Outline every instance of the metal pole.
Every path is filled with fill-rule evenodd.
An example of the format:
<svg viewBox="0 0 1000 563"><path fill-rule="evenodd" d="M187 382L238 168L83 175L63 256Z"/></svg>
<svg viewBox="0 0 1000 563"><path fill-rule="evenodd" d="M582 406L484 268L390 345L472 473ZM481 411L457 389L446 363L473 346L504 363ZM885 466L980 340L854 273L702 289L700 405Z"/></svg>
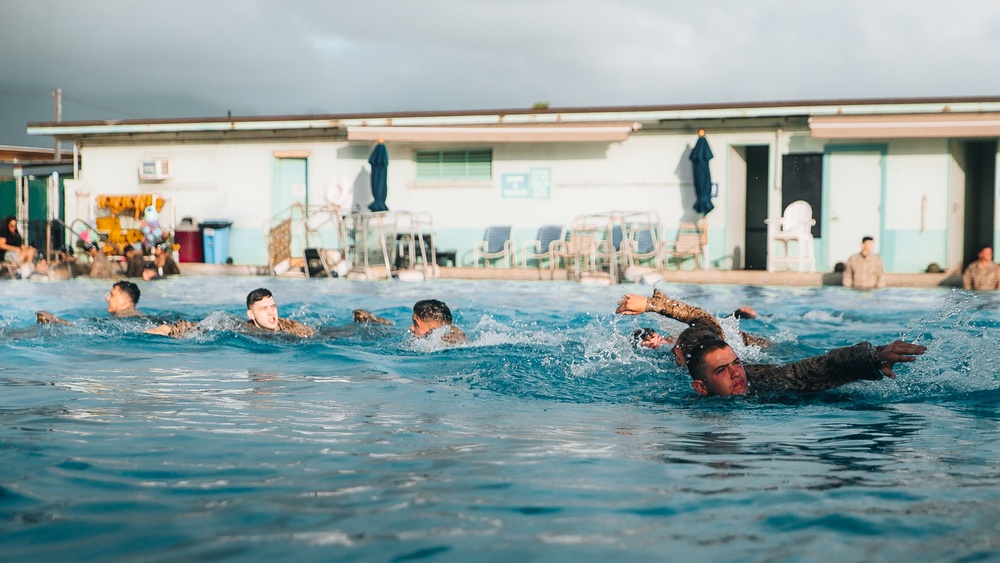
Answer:
<svg viewBox="0 0 1000 563"><path fill-rule="evenodd" d="M54 104L55 122L60 124L62 117L62 92L61 88L57 88L53 93L55 99ZM61 160L61 147L60 140L57 135L54 142L54 158L57 162Z"/></svg>

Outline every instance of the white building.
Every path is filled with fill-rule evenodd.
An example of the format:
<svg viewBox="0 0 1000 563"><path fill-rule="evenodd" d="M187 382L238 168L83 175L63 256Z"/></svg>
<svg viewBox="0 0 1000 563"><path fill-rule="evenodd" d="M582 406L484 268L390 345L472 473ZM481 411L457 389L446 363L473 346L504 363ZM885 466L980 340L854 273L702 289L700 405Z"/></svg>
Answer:
<svg viewBox="0 0 1000 563"><path fill-rule="evenodd" d="M710 265L722 269L764 269L767 251L765 219L779 217L788 202L805 198L814 208L817 270L826 271L858 250L862 236L872 235L889 273L921 272L932 262L954 269L973 259L979 245L997 241L997 165L1000 130L1000 98L873 100L528 110L42 123L28 124L29 134L51 135L74 144L76 180L66 183L66 220L93 218L93 199L100 194L158 193L170 199L176 217L233 220L229 252L236 264L267 264L262 225L296 201L321 203L337 179L355 188L355 204L365 208L370 201L367 158L378 139L384 140L389 156L387 204L390 210L432 213L437 248L458 250L459 263L468 263L472 246L489 224L515 224L517 240L533 239L540 224L569 223L575 215L614 209L657 211L667 240L682 221L696 220L689 153L703 127L715 156L710 167L718 189L714 210L707 216Z"/></svg>

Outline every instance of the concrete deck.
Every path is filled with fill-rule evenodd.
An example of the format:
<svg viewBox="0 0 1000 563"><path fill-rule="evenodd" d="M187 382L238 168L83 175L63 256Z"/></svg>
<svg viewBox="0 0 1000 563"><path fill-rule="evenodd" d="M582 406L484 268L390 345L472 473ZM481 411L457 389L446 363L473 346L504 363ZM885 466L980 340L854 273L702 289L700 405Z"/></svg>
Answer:
<svg viewBox="0 0 1000 563"><path fill-rule="evenodd" d="M806 286L841 285L841 273L801 273L789 271L773 272L750 270L664 270L659 273L665 281L674 283L773 286ZM554 270L527 268L474 268L440 267L439 272L440 279L493 280L545 281L565 281L569 279L567 270L561 269ZM954 273L942 273L934 274L917 273L913 274L886 274L886 287L961 287L961 275ZM181 263L180 268L185 275L220 276L268 276L267 266L228 265L223 264Z"/></svg>

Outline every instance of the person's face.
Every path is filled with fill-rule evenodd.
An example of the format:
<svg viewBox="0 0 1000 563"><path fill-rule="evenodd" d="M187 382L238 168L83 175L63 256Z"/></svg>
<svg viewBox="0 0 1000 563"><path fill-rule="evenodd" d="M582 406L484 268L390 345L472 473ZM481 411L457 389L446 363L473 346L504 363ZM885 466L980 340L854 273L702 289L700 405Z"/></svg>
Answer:
<svg viewBox="0 0 1000 563"><path fill-rule="evenodd" d="M874 244L874 240L867 240L862 243L861 251L863 255L867 255L873 253Z"/></svg>
<svg viewBox="0 0 1000 563"><path fill-rule="evenodd" d="M10 220L6 226L7 231L10 233L15 233L16 231L16 220Z"/></svg>
<svg viewBox="0 0 1000 563"><path fill-rule="evenodd" d="M273 297L267 297L252 304L250 308L247 312L248 318L258 327L270 330L278 330L278 310Z"/></svg>
<svg viewBox="0 0 1000 563"><path fill-rule="evenodd" d="M706 355L702 374L705 381L693 380L692 384L696 391L702 395L713 396L725 396L746 394L748 390L745 371L741 362L731 347L727 346L718 350L711 352Z"/></svg>
<svg viewBox="0 0 1000 563"><path fill-rule="evenodd" d="M114 315L132 308L134 304L131 298L123 291L119 287L114 286L106 297L106 300L108 304L107 310L110 314Z"/></svg>
<svg viewBox="0 0 1000 563"><path fill-rule="evenodd" d="M654 333L642 341L642 346L653 349L657 349L662 345L666 343L666 341L664 337L658 333Z"/></svg>
<svg viewBox="0 0 1000 563"><path fill-rule="evenodd" d="M443 325L442 321L434 320L423 320L418 318L415 313L412 317L412 324L409 331L416 337L424 337L433 330Z"/></svg>
<svg viewBox="0 0 1000 563"><path fill-rule="evenodd" d="M993 261L993 253L992 248L988 247L981 250L978 255L979 260L986 262Z"/></svg>

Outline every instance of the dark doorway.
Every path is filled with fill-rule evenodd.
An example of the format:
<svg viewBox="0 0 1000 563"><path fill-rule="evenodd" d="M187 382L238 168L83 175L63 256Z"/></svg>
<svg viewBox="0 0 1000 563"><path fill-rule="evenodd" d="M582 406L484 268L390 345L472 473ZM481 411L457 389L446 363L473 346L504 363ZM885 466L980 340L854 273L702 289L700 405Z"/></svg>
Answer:
<svg viewBox="0 0 1000 563"><path fill-rule="evenodd" d="M768 214L768 196L770 151L768 146L746 146L746 183L745 246L744 269L751 270L766 270L767 252L767 228L764 222Z"/></svg>
<svg viewBox="0 0 1000 563"><path fill-rule="evenodd" d="M803 200L809 203L813 211L813 217L822 217L823 153L801 153L784 155L782 162L782 210L794 201ZM822 236L820 221L817 221L812 230L812 235L818 239Z"/></svg>
<svg viewBox="0 0 1000 563"><path fill-rule="evenodd" d="M965 203L963 261L963 267L976 259L980 247L984 245L995 246L993 241L995 205L994 187L996 178L996 170L995 161L999 143L995 140L990 141L969 141L964 143L965 162L963 167L965 172Z"/></svg>

